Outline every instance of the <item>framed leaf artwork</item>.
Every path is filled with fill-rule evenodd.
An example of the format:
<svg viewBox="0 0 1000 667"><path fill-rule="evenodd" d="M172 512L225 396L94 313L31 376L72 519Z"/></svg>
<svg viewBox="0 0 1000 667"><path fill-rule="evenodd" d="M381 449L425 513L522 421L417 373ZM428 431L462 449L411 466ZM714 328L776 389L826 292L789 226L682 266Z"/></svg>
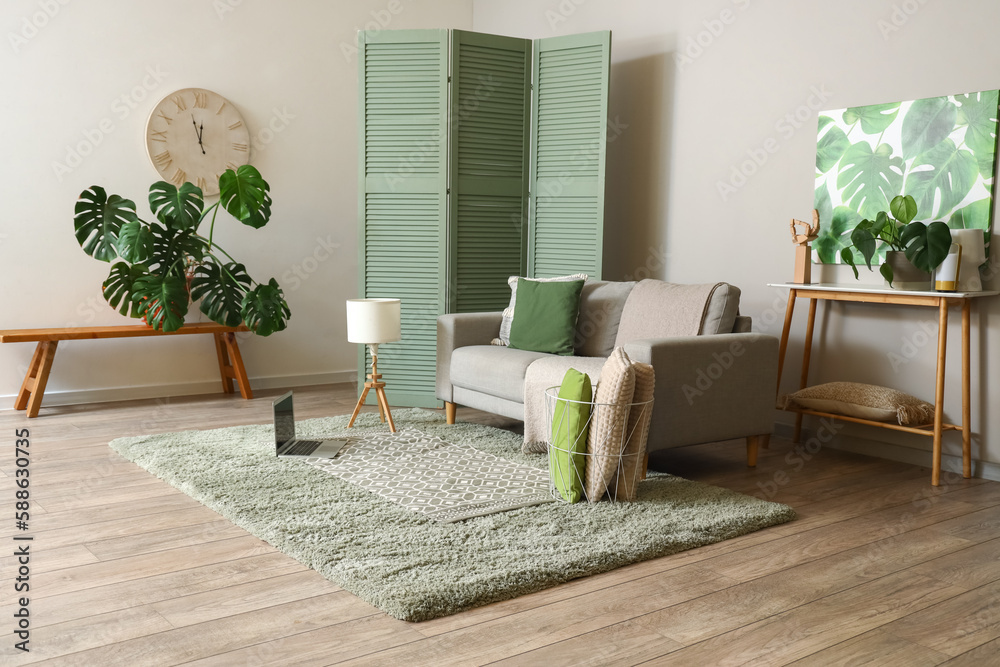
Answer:
<svg viewBox="0 0 1000 667"><path fill-rule="evenodd" d="M820 263L840 263L840 249L850 245L850 231L863 219L874 219L879 211L889 211L889 202L897 195L911 195L917 203L916 221L945 221L952 229L982 229L988 252L992 223L992 211L1000 90L824 111L819 114L816 159L816 185L814 206L820 213L820 236L813 244L813 261Z"/></svg>

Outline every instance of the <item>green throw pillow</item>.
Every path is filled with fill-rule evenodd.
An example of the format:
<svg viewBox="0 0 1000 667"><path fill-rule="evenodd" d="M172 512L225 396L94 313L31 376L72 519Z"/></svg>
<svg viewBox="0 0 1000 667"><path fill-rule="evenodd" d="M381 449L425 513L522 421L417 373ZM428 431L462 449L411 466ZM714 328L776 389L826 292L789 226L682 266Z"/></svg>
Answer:
<svg viewBox="0 0 1000 667"><path fill-rule="evenodd" d="M554 486L563 498L571 503L579 502L583 498L586 463L587 441L593 396L591 380L587 374L571 368L565 374L557 397L582 403L568 402L562 399L556 402L553 419L550 445L548 449L550 477Z"/></svg>
<svg viewBox="0 0 1000 667"><path fill-rule="evenodd" d="M511 326L509 347L518 349L572 356L574 352L575 328L579 310L580 297L584 281L542 282L521 279L517 283L516 300L517 305Z"/></svg>

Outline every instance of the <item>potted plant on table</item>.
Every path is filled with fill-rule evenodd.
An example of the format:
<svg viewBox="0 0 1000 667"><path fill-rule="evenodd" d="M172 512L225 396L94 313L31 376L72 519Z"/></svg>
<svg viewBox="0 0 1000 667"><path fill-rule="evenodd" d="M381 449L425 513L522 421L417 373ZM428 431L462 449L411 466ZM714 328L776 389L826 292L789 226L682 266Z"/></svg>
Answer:
<svg viewBox="0 0 1000 667"><path fill-rule="evenodd" d="M874 221L865 219L860 222L851 233L851 245L840 250L843 262L851 266L856 279L859 278L854 251L859 251L870 271L872 259L880 252L880 243L885 249L885 260L878 269L891 288L896 280L900 285L897 289L924 289L930 287L931 274L946 258L952 243L950 230L946 223L938 221L926 225L922 222L913 221L917 211L917 205L912 195L895 196L890 203L890 214L880 210Z"/></svg>
<svg viewBox="0 0 1000 667"><path fill-rule="evenodd" d="M112 264L110 274L103 284L103 295L110 305L124 315L143 319L152 328L169 333L182 327L191 301L200 299L200 311L213 321L233 328L243 323L254 333L265 336L284 329L291 314L280 287L274 278L259 284L248 275L246 268L213 241L217 213L221 207L242 223L254 228L263 227L270 219L272 202L267 183L252 165L226 170L219 178L220 200L206 208L201 188L187 182L178 186L161 180L149 187L149 202L155 221L140 220L133 201L109 194L101 186L93 186L82 192L75 206L75 236L87 255ZM198 233L199 227L211 213L211 220L207 238Z"/></svg>

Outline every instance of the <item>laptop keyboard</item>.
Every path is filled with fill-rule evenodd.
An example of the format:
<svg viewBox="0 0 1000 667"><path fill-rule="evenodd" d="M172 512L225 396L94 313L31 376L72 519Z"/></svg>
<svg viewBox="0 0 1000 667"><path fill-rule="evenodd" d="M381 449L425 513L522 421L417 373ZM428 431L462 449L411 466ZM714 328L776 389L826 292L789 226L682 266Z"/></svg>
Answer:
<svg viewBox="0 0 1000 667"><path fill-rule="evenodd" d="M286 455L308 455L315 451L322 443L321 441L309 440L297 440L294 445L283 453Z"/></svg>

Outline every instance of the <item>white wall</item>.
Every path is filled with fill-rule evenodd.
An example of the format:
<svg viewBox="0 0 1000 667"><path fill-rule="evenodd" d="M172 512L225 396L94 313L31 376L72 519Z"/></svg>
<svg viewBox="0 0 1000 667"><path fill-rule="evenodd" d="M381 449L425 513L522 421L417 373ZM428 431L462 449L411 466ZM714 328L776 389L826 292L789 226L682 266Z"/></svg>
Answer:
<svg viewBox="0 0 1000 667"><path fill-rule="evenodd" d="M817 111L999 88L1000 46L996 38L1000 4L987 0L848 0L820 2L744 0L474 0L474 30L530 37L612 29L611 118L623 131L609 147L605 278L649 275L679 282L731 281L743 290L742 312L754 317L756 330L780 335L786 295L765 285L792 278L793 250L788 231L789 218L809 219L812 207ZM828 352L815 356L810 383L849 379L893 386L933 402L935 339L928 341L919 324L935 320L930 309L857 305L821 307L816 339ZM1000 302L995 298L979 303L973 316L973 450L975 458L1000 464L1000 394L987 392L987 378L1000 375ZM899 445L878 445L882 454L927 463L931 439L857 426L841 432ZM961 422L957 311L953 309L945 417ZM783 391L797 389L805 309L799 305ZM767 158L735 193L722 198L718 188L753 152ZM847 281L854 278L839 267L814 267L814 280ZM908 353L907 341L920 347L918 355L894 368L890 355ZM945 439L945 453L960 454L960 437L950 433ZM863 281L879 282L877 274L864 274ZM790 421L788 413L776 413L779 420ZM678 65L678 53L690 59Z"/></svg>
<svg viewBox="0 0 1000 667"><path fill-rule="evenodd" d="M471 28L471 3L466 0L356 0L351 2L251 0L5 0L0 11L0 64L5 90L0 100L4 153L0 168L4 196L0 225L0 329L135 323L113 312L100 295L109 266L85 255L73 237L73 206L80 191L95 183L135 201L145 213L148 186L159 178L144 154L144 128L150 109L166 94L185 87L202 87L218 92L239 108L256 143L251 159L270 183L274 202L271 224L258 232L228 219L216 226L216 239L261 282L275 276L283 287L293 315L287 330L268 338L245 337L240 346L255 387L353 378L357 348L345 341L344 300L357 292L357 60L351 52L357 28ZM48 405L80 398L175 394L182 391L219 391L218 369L212 342L201 336L157 341L145 339L62 343L45 398ZM8 408L32 354L31 344L0 346L0 401ZM66 158L71 151L87 155Z"/></svg>

